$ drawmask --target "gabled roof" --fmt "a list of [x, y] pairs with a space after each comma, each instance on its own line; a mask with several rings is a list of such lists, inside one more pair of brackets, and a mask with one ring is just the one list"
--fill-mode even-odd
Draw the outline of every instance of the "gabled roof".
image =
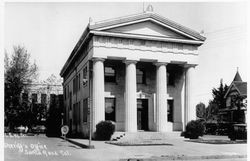
[[236, 90], [239, 94], [241, 96], [247, 96], [247, 82], [232, 82], [230, 86], [229, 87], [229, 88], [224, 97], [225, 99], [227, 97], [230, 92], [233, 88], [236, 89]]
[[238, 81], [242, 82], [241, 76], [240, 75], [238, 71], [237, 72], [233, 80], [234, 81], [240, 82]]
[[231, 84], [228, 89], [228, 90], [224, 97], [226, 98], [227, 96], [230, 92], [233, 87], [236, 89], [239, 94], [239, 95], [243, 96], [247, 96], [247, 82], [243, 82], [240, 75], [238, 71], [237, 71], [235, 76]]
[[247, 82], [233, 82], [234, 85], [238, 91], [239, 91], [240, 95], [247, 95]]
[[[108, 20], [92, 23], [90, 22], [84, 31], [80, 38], [63, 67], [60, 73], [61, 76], [63, 76], [69, 67], [76, 58], [76, 56], [80, 53], [79, 51], [84, 43], [87, 42], [92, 35], [98, 35], [122, 37], [141, 39], [146, 39], [160, 41], [178, 42], [183, 43], [191, 43], [197, 45], [202, 45], [206, 38], [202, 36], [197, 32], [179, 24], [166, 18], [152, 12], [145, 12], [143, 13], [137, 14]], [[188, 38], [190, 39], [186, 39], [166, 37], [155, 36], [151, 36], [127, 33], [115, 33], [108, 30], [120, 27], [134, 24], [142, 22], [149, 22], [149, 21], [165, 28]]]
[[145, 13], [144, 13], [133, 15], [122, 17], [117, 18], [103, 21], [98, 22], [94, 24], [90, 24], [89, 27], [90, 30], [106, 31], [105, 30], [130, 24], [132, 24], [145, 21], [151, 21], [159, 24], [160, 25], [164, 26], [176, 31], [177, 32], [187, 36], [191, 36], [197, 40], [204, 41], [206, 38], [202, 36], [197, 32], [168, 19], [157, 14], [152, 12], [147, 12]]

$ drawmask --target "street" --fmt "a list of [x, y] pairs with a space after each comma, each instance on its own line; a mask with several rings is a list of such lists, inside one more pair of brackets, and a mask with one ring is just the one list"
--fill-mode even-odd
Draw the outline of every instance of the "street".
[[70, 143], [59, 138], [49, 138], [44, 135], [38, 135], [34, 136], [5, 136], [5, 143], [4, 147], [5, 161], [14, 161], [12, 160], [26, 161], [30, 160], [31, 161], [41, 161], [48, 160], [52, 161], [71, 160], [77, 161], [79, 160], [83, 160], [82, 152], [82, 148], [79, 147]]
[[[62, 139], [61, 138], [49, 137], [39, 134], [41, 135], [29, 136], [9, 135], [5, 135], [4, 154], [5, 161], [11, 161], [15, 160], [24, 161], [45, 161], [43, 160], [58, 161], [70, 160], [77, 161], [89, 161], [120, 160], [127, 161], [128, 159], [133, 160], [146, 160], [151, 161], [176, 160], [180, 156], [190, 156], [183, 160], [216, 161], [244, 161], [248, 158], [234, 157], [230, 157], [230, 155], [246, 155], [246, 144], [218, 145], [201, 144], [183, 141], [183, 138], [175, 138], [173, 137], [168, 141], [174, 145], [172, 146], [118, 146], [104, 143], [103, 141], [94, 141], [92, 142], [96, 149], [90, 149], [82, 148], [76, 145]], [[84, 145], [88, 145], [88, 140], [82, 139], [72, 139], [75, 141], [83, 144]], [[214, 157], [205, 158], [201, 156], [216, 156]], [[195, 158], [190, 158], [191, 155]]]

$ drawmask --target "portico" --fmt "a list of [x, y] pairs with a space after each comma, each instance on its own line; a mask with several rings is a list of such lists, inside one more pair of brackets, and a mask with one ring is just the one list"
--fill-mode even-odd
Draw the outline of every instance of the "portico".
[[[76, 122], [81, 128], [80, 133], [87, 134], [88, 130], [88, 122], [92, 120], [93, 132], [97, 123], [103, 120], [110, 120], [115, 123], [117, 131], [135, 132], [139, 130], [145, 130], [161, 132], [176, 131], [183, 131], [188, 121], [196, 119], [195, 112], [195, 107], [193, 99], [193, 80], [195, 77], [195, 68], [198, 64], [198, 47], [203, 44], [205, 38], [198, 33], [166, 19], [156, 14], [147, 12], [141, 14], [129, 16], [120, 19], [116, 19], [95, 23], [91, 22], [76, 46], [61, 72], [64, 79], [65, 94], [69, 96], [65, 101], [65, 106], [68, 112], [67, 119], [68, 124], [74, 129], [77, 126], [72, 123], [74, 119], [70, 113], [75, 112], [69, 107], [75, 102], [79, 112], [79, 118]], [[75, 78], [79, 86], [77, 91], [70, 97], [71, 86], [71, 80]]]
[[[155, 92], [155, 126], [154, 131], [162, 132], [173, 131], [170, 122], [168, 124], [167, 104], [167, 100], [169, 97], [167, 90], [167, 65], [170, 63], [164, 62], [152, 62], [156, 69], [155, 70], [156, 77]], [[121, 61], [125, 66], [125, 89], [124, 93], [125, 115], [125, 132], [137, 132], [137, 99], [141, 97], [138, 96], [136, 78], [136, 65], [138, 61], [134, 60], [125, 60]], [[105, 105], [104, 74], [104, 65], [105, 59], [101, 58], [94, 58], [93, 61], [93, 110], [93, 126], [102, 120], [105, 120]], [[192, 80], [195, 70], [195, 65], [188, 65], [184, 64], [186, 65], [182, 65], [185, 75], [184, 91], [185, 91], [184, 97], [185, 103], [185, 115], [182, 117], [183, 123], [184, 126], [188, 121], [196, 119], [195, 114], [195, 106], [192, 106]], [[146, 99], [151, 99], [150, 97]]]

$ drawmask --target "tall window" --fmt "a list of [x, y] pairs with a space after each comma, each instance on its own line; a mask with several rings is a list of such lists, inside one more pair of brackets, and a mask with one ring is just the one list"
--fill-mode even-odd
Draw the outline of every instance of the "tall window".
[[34, 93], [32, 95], [32, 103], [37, 103], [37, 95], [38, 94]]
[[115, 114], [115, 98], [105, 98], [105, 120], [107, 120], [116, 121]]
[[78, 75], [78, 92], [80, 89], [80, 81], [81, 83], [80, 78], [80, 72]]
[[63, 93], [65, 101], [67, 97], [66, 96], [66, 87], [64, 87], [64, 92]]
[[45, 94], [41, 94], [41, 104], [46, 105], [47, 101], [47, 95]]
[[56, 95], [54, 94], [50, 94], [50, 104], [52, 105], [56, 105]]
[[146, 84], [146, 74], [144, 69], [136, 69], [136, 79], [138, 84]]
[[76, 78], [74, 78], [73, 81], [73, 95], [75, 92], [76, 80]]
[[73, 106], [73, 124], [76, 128], [77, 124], [77, 112], [78, 114], [77, 109], [77, 103], [74, 103]]
[[88, 80], [87, 75], [87, 67], [88, 66], [84, 67], [83, 72], [83, 86], [87, 85], [87, 80], [88, 82], [87, 78]]
[[69, 110], [72, 110], [72, 92], [70, 92], [69, 95], [70, 99], [69, 104]]
[[23, 102], [27, 102], [28, 100], [28, 93], [22, 93], [22, 100]]
[[175, 86], [174, 85], [174, 77], [175, 77], [173, 72], [168, 72], [167, 75], [167, 85]]
[[87, 98], [83, 100], [83, 122], [87, 122], [88, 108], [88, 99]]
[[75, 85], [75, 92], [79, 91], [78, 90], [78, 75], [76, 76]]
[[116, 72], [114, 67], [105, 67], [105, 72], [104, 70], [105, 74], [105, 82], [116, 82]]
[[66, 96], [69, 97], [69, 85], [67, 85], [67, 92]]

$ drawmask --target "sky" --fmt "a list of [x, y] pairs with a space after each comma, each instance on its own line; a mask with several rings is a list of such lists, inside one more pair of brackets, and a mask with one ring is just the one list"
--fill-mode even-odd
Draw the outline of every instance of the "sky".
[[4, 48], [10, 55], [14, 45], [24, 45], [31, 55], [31, 60], [36, 62], [39, 68], [39, 79], [43, 80], [47, 78], [52, 74], [59, 76], [60, 71], [87, 25], [91, 16], [94, 22], [112, 18], [134, 14], [143, 12], [143, 5], [145, 9], [150, 4], [153, 6], [154, 12], [160, 15], [198, 32], [203, 31], [206, 38], [205, 42], [199, 49], [199, 64], [196, 68], [195, 86], [194, 93], [195, 97], [197, 103], [202, 102], [206, 104], [212, 97], [211, 90], [219, 86], [220, 80], [223, 79], [223, 83], [230, 85], [238, 68], [243, 81], [247, 81], [247, 39], [246, 35], [247, 29], [247, 6], [245, 1], [233, 1], [229, 2], [157, 2], [124, 2], [120, 3], [108, 2], [54, 2], [34, 3], [23, 2], [19, 3], [15, 2], [5, 2], [4, 15]]

